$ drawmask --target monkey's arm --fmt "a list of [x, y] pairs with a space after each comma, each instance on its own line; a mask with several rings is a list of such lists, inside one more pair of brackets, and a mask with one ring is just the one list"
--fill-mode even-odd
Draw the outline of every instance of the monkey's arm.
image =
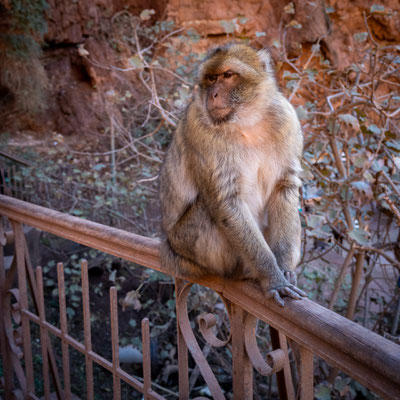
[[268, 226], [265, 232], [266, 239], [271, 249], [275, 256], [277, 263], [284, 273], [286, 278], [292, 283], [296, 285], [296, 276], [294, 271], [300, 258], [301, 234], [301, 226], [298, 209], [299, 199], [299, 191], [300, 181], [292, 170], [279, 181], [270, 197], [267, 208], [268, 216]]
[[239, 254], [248, 266], [252, 269], [251, 276], [259, 280], [262, 286], [266, 291], [268, 296], [273, 298], [281, 305], [285, 305], [280, 295], [286, 295], [293, 298], [299, 299], [306, 294], [287, 281], [278, 265], [276, 258], [264, 238], [247, 205], [238, 194], [237, 181], [234, 170], [220, 161], [217, 170], [210, 174], [201, 174], [209, 177], [209, 181], [198, 186], [207, 189], [206, 192], [201, 193], [212, 217], [223, 232], [232, 246]]

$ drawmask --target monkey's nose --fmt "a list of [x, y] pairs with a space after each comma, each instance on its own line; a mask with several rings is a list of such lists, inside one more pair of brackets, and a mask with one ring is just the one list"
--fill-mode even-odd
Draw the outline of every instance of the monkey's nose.
[[218, 97], [218, 93], [215, 93], [213, 97], [216, 98]]

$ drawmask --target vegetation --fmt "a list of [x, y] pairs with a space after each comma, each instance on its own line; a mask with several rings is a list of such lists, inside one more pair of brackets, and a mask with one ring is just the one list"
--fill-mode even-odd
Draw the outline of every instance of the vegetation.
[[12, 0], [7, 3], [6, 11], [8, 26], [0, 36], [0, 88], [13, 93], [14, 98], [12, 104], [14, 108], [14, 113], [27, 113], [35, 114], [45, 110], [47, 101], [46, 94], [48, 86], [48, 79], [41, 60], [42, 53], [40, 44], [47, 29], [47, 25], [44, 14], [48, 6], [45, 0]]
[[[396, 45], [381, 45], [373, 38], [366, 14], [364, 30], [355, 34], [356, 46], [353, 64], [344, 71], [336, 70], [325, 57], [322, 44], [324, 38], [304, 49], [301, 56], [293, 58], [287, 54], [285, 39], [287, 30], [299, 28], [295, 22], [283, 27], [279, 38], [274, 41], [274, 52], [282, 89], [295, 106], [303, 127], [305, 140], [301, 213], [303, 228], [303, 246], [299, 282], [311, 298], [393, 340], [399, 341], [399, 328], [393, 316], [400, 303], [400, 154], [399, 133], [400, 104], [398, 75], [400, 60], [400, 48]], [[79, 146], [59, 135], [53, 136], [44, 149], [31, 153], [25, 150], [20, 153], [33, 165], [19, 168], [13, 175], [14, 194], [33, 202], [74, 215], [149, 236], [157, 236], [159, 232], [159, 214], [157, 190], [157, 176], [167, 144], [192, 89], [196, 63], [200, 56], [189, 49], [198, 39], [196, 33], [177, 28], [170, 21], [148, 22], [153, 10], [144, 10], [138, 18], [125, 11], [117, 13], [103, 28], [102, 34], [120, 56], [120, 61], [110, 65], [100, 65], [82, 45], [79, 50], [81, 56], [94, 65], [130, 77], [102, 95], [109, 125], [95, 140], [83, 137]], [[69, 317], [74, 317], [80, 308], [78, 259], [85, 256], [93, 266], [103, 265], [107, 272], [92, 291], [101, 299], [108, 285], [115, 284], [126, 297], [126, 305], [139, 308], [128, 310], [122, 344], [132, 343], [132, 331], [137, 336], [133, 344], [140, 347], [137, 319], [147, 314], [152, 322], [152, 333], [159, 348], [158, 364], [164, 367], [176, 363], [173, 347], [175, 341], [174, 308], [171, 280], [154, 272], [146, 271], [95, 251], [79, 247], [60, 252], [65, 245], [50, 236], [44, 236], [43, 240], [51, 255], [47, 255], [45, 272], [49, 297], [58, 297], [54, 285], [54, 259], [65, 261], [69, 287]], [[370, 399], [375, 397], [343, 374], [329, 381], [329, 370], [322, 362], [318, 369], [316, 398], [355, 398], [357, 392]], [[191, 299], [190, 313], [204, 312], [204, 304], [216, 306], [220, 319], [218, 327], [222, 334], [228, 330], [227, 315], [220, 308], [221, 302], [216, 295], [203, 288], [196, 288]], [[230, 353], [212, 351], [211, 363], [220, 363], [218, 379], [222, 383], [229, 375]], [[235, 37], [235, 28], [247, 20], [223, 21], [228, 37]], [[259, 326], [260, 347], [269, 348], [267, 326]], [[171, 388], [177, 383], [164, 373], [155, 382]], [[274, 383], [270, 379], [266, 385], [260, 384], [260, 399], [274, 389]], [[41, 21], [28, 24], [28, 31], [42, 32]], [[104, 322], [95, 314], [93, 324], [104, 330]], [[34, 91], [28, 84], [20, 81], [22, 90]], [[15, 11], [16, 21], [23, 21], [25, 16]], [[192, 384], [201, 393], [202, 385], [196, 381]], [[29, 66], [39, 59], [29, 55]], [[370, 13], [383, 11], [374, 7]], [[182, 56], [176, 59], [177, 48]], [[40, 11], [46, 3], [40, 2]], [[36, 97], [33, 102], [42, 104]]]

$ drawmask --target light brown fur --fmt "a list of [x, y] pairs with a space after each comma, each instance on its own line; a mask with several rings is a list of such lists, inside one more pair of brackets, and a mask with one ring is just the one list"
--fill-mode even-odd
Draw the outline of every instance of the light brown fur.
[[284, 295], [299, 299], [305, 294], [285, 278], [293, 278], [300, 253], [300, 222], [298, 210], [300, 159], [302, 151], [302, 135], [299, 121], [293, 108], [277, 89], [267, 52], [258, 52], [245, 45], [229, 45], [213, 51], [199, 68], [199, 87], [180, 122], [169, 149], [160, 177], [160, 195], [162, 207], [162, 226], [165, 236], [161, 249], [161, 262], [174, 273], [190, 276], [213, 274], [257, 280], [268, 297], [273, 297], [280, 305], [284, 304], [280, 296]]

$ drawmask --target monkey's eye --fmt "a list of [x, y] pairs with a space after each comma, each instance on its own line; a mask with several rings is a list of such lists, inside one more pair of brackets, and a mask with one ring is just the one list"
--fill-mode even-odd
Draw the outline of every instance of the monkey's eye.
[[225, 79], [226, 79], [230, 78], [233, 74], [233, 72], [231, 71], [226, 71], [223, 75]]
[[207, 75], [207, 78], [209, 82], [215, 82], [217, 78], [217, 75]]

